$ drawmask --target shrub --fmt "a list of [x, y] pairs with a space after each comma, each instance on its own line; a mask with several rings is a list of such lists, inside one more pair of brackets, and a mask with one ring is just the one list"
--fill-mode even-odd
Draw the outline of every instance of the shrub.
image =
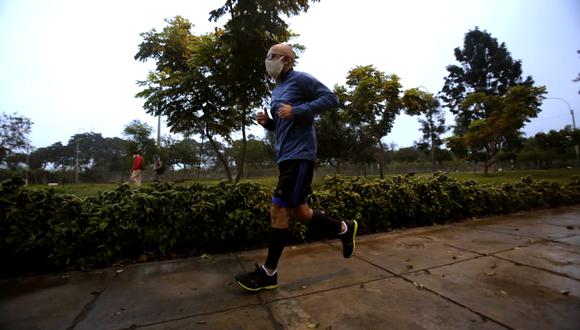
[[[0, 276], [4, 277], [31, 273], [60, 271], [108, 266], [120, 261], [146, 260], [152, 257], [165, 258], [242, 250], [263, 247], [270, 228], [269, 211], [271, 203], [271, 190], [256, 183], [231, 184], [223, 182], [213, 186], [194, 184], [188, 187], [160, 183], [137, 189], [122, 184], [115, 190], [84, 198], [42, 189], [37, 190], [24, 187], [24, 180], [16, 178], [4, 181], [0, 187], [0, 256], [4, 262]], [[575, 177], [566, 185], [545, 181], [536, 181], [528, 176], [517, 183], [496, 186], [479, 184], [474, 181], [461, 182], [442, 174], [436, 174], [431, 178], [398, 177], [383, 179], [347, 178], [338, 176], [328, 177], [320, 188], [313, 193], [311, 204], [338, 218], [359, 220], [361, 234], [380, 232], [390, 229], [429, 225], [488, 215], [500, 214], [580, 203], [580, 177]], [[301, 224], [291, 222], [292, 243], [316, 240], [318, 235]]]

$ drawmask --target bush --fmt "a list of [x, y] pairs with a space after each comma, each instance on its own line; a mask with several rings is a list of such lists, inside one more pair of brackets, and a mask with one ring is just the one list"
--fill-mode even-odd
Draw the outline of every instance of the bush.
[[[121, 261], [125, 262], [233, 251], [263, 247], [270, 228], [269, 211], [271, 203], [271, 189], [255, 183], [232, 184], [223, 182], [213, 186], [196, 184], [186, 187], [162, 183], [137, 189], [122, 184], [115, 190], [84, 198], [42, 189], [37, 190], [24, 187], [24, 179], [14, 178], [3, 182], [0, 188], [0, 256], [4, 262], [0, 276], [4, 277], [32, 273], [94, 268], [108, 266]], [[328, 177], [320, 188], [312, 196], [312, 206], [338, 218], [359, 220], [361, 234], [380, 232], [391, 229], [444, 223], [461, 219], [567, 205], [580, 203], [580, 177], [575, 177], [564, 186], [554, 182], [533, 180], [529, 176], [514, 184], [504, 184], [499, 186], [478, 184], [474, 181], [460, 182], [441, 173], [429, 178], [395, 177], [381, 180], [360, 178]], [[291, 221], [292, 243], [316, 240], [319, 236], [302, 225]]]

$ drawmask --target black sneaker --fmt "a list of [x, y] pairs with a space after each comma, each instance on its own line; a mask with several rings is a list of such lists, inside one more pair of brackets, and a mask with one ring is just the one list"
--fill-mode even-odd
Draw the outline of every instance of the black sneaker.
[[277, 288], [277, 273], [271, 276], [268, 275], [264, 269], [260, 266], [256, 264], [256, 270], [253, 272], [243, 274], [239, 274], [235, 276], [236, 283], [245, 290], [252, 291], [268, 290]]
[[354, 252], [355, 248], [355, 241], [358, 228], [358, 223], [354, 220], [345, 220], [347, 227], [347, 232], [341, 235], [340, 236], [342, 242], [343, 248], [343, 257], [348, 258], [352, 256]]

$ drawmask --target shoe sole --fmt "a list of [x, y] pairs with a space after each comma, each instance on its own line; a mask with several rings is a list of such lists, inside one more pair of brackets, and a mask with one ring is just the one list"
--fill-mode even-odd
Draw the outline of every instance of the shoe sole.
[[235, 282], [243, 289], [247, 291], [254, 292], [260, 291], [263, 290], [269, 290], [277, 288], [278, 286], [277, 284], [258, 288], [251, 288], [244, 285], [241, 282], [237, 281]]
[[352, 237], [353, 249], [350, 255], [349, 255], [344, 258], [349, 258], [354, 254], [356, 247], [356, 236], [358, 229], [358, 222], [355, 220], [353, 220], [354, 224], [354, 228]]

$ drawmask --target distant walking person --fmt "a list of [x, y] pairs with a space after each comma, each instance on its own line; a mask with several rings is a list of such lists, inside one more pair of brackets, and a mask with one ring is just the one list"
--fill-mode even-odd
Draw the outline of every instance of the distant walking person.
[[235, 276], [236, 283], [246, 290], [253, 291], [277, 288], [277, 266], [289, 234], [289, 218], [308, 224], [320, 232], [341, 237], [344, 258], [350, 258], [354, 251], [358, 223], [353, 220], [340, 221], [329, 216], [318, 210], [311, 209], [305, 200], [310, 193], [317, 148], [314, 124], [314, 116], [324, 111], [338, 106], [338, 100], [335, 94], [309, 74], [293, 70], [296, 55], [290, 46], [283, 44], [278, 44], [271, 47], [266, 57], [265, 64], [267, 72], [277, 83], [272, 93], [270, 107], [271, 119], [263, 112], [258, 113], [257, 118], [258, 123], [267, 129], [275, 132], [277, 161], [279, 172], [278, 182], [272, 199], [271, 214], [271, 230], [268, 245], [268, 254], [264, 265], [256, 265], [255, 271]]
[[154, 162], [152, 168], [154, 172], [154, 181], [158, 182], [159, 180], [160, 175], [164, 172], [165, 168], [159, 156], [155, 156], [154, 158]]
[[143, 157], [138, 153], [137, 153], [133, 155], [134, 158], [132, 168], [131, 178], [133, 182], [137, 185], [141, 185], [142, 176], [141, 171], [143, 164]]

